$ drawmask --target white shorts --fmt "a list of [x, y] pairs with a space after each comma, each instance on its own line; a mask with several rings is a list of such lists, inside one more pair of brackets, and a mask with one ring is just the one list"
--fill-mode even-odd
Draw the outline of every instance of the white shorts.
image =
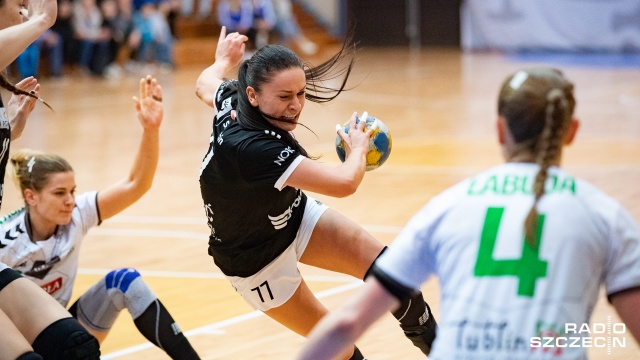
[[312, 198], [307, 196], [307, 200], [301, 225], [292, 244], [270, 263], [255, 274], [249, 277], [226, 276], [232, 285], [248, 304], [257, 310], [266, 311], [280, 306], [290, 299], [300, 285], [302, 278], [297, 265], [300, 258], [304, 252], [317, 222], [328, 207]]

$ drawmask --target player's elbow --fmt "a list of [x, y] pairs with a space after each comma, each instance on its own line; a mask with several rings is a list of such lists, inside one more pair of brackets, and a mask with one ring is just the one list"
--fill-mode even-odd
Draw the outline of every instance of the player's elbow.
[[202, 84], [197, 83], [196, 86], [195, 93], [198, 98], [207, 105], [213, 108], [213, 104], [214, 94], [209, 91], [207, 91], [207, 87], [202, 85]]

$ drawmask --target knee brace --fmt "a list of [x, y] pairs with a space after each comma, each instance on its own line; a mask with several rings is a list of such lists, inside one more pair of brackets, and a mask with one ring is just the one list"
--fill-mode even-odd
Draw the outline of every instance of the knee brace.
[[36, 353], [32, 351], [30, 351], [19, 356], [16, 360], [43, 360], [43, 357]]
[[140, 273], [135, 269], [131, 268], [112, 270], [105, 278], [105, 284], [108, 294], [114, 305], [120, 311], [126, 307], [129, 312], [134, 319], [138, 317], [157, 297], [149, 288], [142, 278]]
[[124, 268], [111, 271], [95, 285], [82, 295], [70, 310], [79, 319], [93, 330], [103, 332], [108, 332], [115, 321], [120, 311], [126, 308], [134, 319], [141, 315], [157, 297], [144, 282], [139, 272], [131, 268]]
[[21, 276], [18, 272], [10, 268], [5, 268], [4, 270], [0, 271], [0, 291], [1, 291], [9, 284], [13, 281], [20, 278]]
[[366, 272], [363, 278], [364, 281], [370, 274], [374, 265], [376, 260], [388, 249], [388, 246], [384, 246], [382, 250], [381, 251], [370, 265], [369, 269]]
[[32, 346], [35, 351], [45, 359], [60, 360], [96, 360], [100, 358], [99, 344], [95, 337], [91, 334], [72, 317], [58, 320], [47, 327], [37, 336]]

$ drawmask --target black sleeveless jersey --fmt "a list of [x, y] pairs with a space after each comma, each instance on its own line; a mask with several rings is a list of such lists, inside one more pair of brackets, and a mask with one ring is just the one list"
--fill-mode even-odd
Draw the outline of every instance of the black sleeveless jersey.
[[300, 155], [276, 134], [265, 130], [253, 131], [242, 129], [238, 123], [231, 118], [231, 110], [236, 109], [238, 101], [237, 81], [233, 80], [222, 83], [216, 94], [215, 103], [218, 113], [214, 119], [213, 130], [208, 151], [203, 161], [200, 173], [200, 186], [206, 214], [211, 232], [209, 239], [209, 253], [223, 273], [229, 276], [247, 277], [256, 273], [283, 252], [294, 241], [303, 216], [307, 198], [301, 190], [287, 186], [281, 189], [275, 184]]
[[5, 111], [4, 105], [0, 96], [0, 208], [2, 204], [3, 193], [4, 187], [4, 178], [7, 165], [9, 157], [11, 134], [10, 125], [7, 117]]

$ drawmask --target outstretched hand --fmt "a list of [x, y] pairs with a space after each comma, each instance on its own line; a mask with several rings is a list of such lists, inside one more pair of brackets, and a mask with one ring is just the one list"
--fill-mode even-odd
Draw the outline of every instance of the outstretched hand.
[[226, 62], [229, 68], [233, 67], [239, 64], [244, 55], [246, 46], [245, 42], [248, 41], [248, 37], [237, 32], [226, 34], [226, 27], [222, 26], [216, 50], [215, 57], [216, 62]]
[[42, 16], [46, 23], [52, 26], [55, 22], [57, 14], [57, 0], [28, 0], [28, 14], [24, 17], [30, 18]]
[[[13, 94], [7, 105], [6, 112], [11, 125], [11, 139], [14, 140], [18, 139], [21, 135], [26, 124], [27, 119], [35, 107], [36, 99], [25, 95], [19, 95]], [[40, 89], [40, 85], [34, 77], [27, 77], [16, 84], [15, 87], [24, 91], [31, 91], [37, 97]]]
[[134, 96], [135, 106], [137, 112], [138, 118], [145, 129], [152, 128], [159, 128], [163, 118], [162, 90], [161, 86], [157, 83], [157, 79], [153, 78], [150, 74], [140, 80], [139, 98]]
[[346, 157], [348, 158], [353, 150], [359, 148], [364, 149], [365, 153], [368, 151], [370, 138], [373, 131], [374, 130], [366, 128], [366, 120], [368, 116], [368, 112], [364, 111], [359, 122], [356, 124], [357, 113], [353, 113], [349, 122], [349, 131], [347, 134], [340, 125], [336, 125], [337, 133], [343, 141], [345, 149]]

